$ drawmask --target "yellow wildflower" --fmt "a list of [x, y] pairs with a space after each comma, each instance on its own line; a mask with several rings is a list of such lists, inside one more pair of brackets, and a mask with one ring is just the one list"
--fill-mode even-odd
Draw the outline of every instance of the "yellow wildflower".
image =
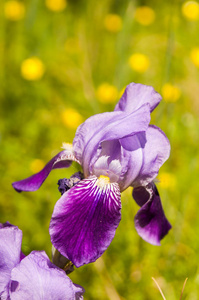
[[191, 50], [190, 57], [191, 60], [195, 66], [199, 67], [199, 47], [195, 48], [194, 48]]
[[25, 7], [23, 3], [18, 1], [12, 0], [5, 2], [4, 7], [4, 13], [6, 18], [12, 21], [17, 21], [23, 19], [23, 18], [25, 14]]
[[39, 172], [42, 168], [43, 170], [44, 165], [45, 165], [43, 161], [44, 160], [39, 159], [35, 159], [31, 162], [30, 166], [30, 170], [34, 173], [35, 173]]
[[120, 31], [122, 27], [122, 20], [120, 16], [116, 14], [109, 14], [105, 17], [104, 21], [104, 25], [107, 30], [111, 32], [115, 33]]
[[129, 59], [129, 64], [132, 69], [140, 73], [144, 73], [149, 67], [150, 63], [149, 58], [145, 55], [140, 53], [136, 53], [132, 55], [131, 55]]
[[159, 174], [158, 179], [160, 180], [159, 184], [162, 188], [167, 189], [171, 189], [171, 190], [175, 188], [176, 186], [176, 178], [174, 174], [168, 172], [164, 172]]
[[27, 80], [37, 80], [41, 79], [45, 71], [45, 68], [43, 63], [39, 58], [35, 57], [31, 57], [23, 61], [21, 67], [21, 73], [23, 77]]
[[182, 14], [185, 15], [183, 16], [189, 20], [194, 21], [195, 21], [199, 19], [199, 3], [195, 1], [187, 1], [183, 3], [182, 8]]
[[162, 94], [164, 101], [169, 102], [175, 102], [180, 98], [181, 94], [181, 93], [180, 89], [176, 86], [173, 85], [169, 83], [167, 83], [163, 85], [162, 90]]
[[54, 12], [58, 12], [62, 11], [66, 8], [67, 4], [66, 0], [45, 0], [46, 5], [48, 9], [54, 11]]
[[81, 115], [74, 109], [72, 108], [67, 108], [69, 109], [65, 109], [61, 114], [61, 118], [63, 123], [66, 127], [73, 129], [76, 129], [83, 121], [83, 119]]
[[103, 83], [97, 88], [96, 95], [98, 99], [101, 103], [113, 103], [117, 100], [119, 93], [116, 87], [107, 83]]
[[153, 23], [155, 19], [155, 13], [153, 9], [147, 6], [139, 6], [141, 7], [137, 7], [135, 11], [135, 17], [136, 21], [142, 25], [147, 26]]

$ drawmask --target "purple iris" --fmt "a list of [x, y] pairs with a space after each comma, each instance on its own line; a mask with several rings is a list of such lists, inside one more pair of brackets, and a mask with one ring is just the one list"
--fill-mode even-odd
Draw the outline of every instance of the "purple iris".
[[107, 248], [110, 244], [121, 219], [121, 192], [130, 186], [134, 187], [133, 196], [141, 207], [135, 218], [135, 226], [138, 233], [143, 239], [152, 244], [159, 245], [161, 240], [167, 233], [171, 227], [164, 214], [159, 195], [153, 181], [163, 163], [168, 159], [170, 152], [170, 144], [164, 133], [157, 126], [149, 125], [150, 119], [150, 114], [160, 102], [161, 97], [152, 87], [139, 84], [131, 83], [127, 87], [123, 95], [113, 111], [92, 116], [78, 127], [72, 146], [65, 145], [65, 149], [59, 153], [38, 173], [24, 180], [13, 183], [13, 187], [18, 191], [34, 191], [39, 188], [52, 169], [70, 166], [71, 161], [76, 161], [82, 166], [84, 179], [77, 179], [62, 196], [56, 204], [54, 210], [50, 224], [51, 241], [58, 250], [78, 267], [84, 264], [95, 261]]
[[64, 271], [52, 264], [44, 251], [33, 251], [26, 257], [21, 251], [22, 231], [16, 227], [7, 222], [8, 223], [0, 224], [0, 299], [5, 300], [31, 299], [34, 300], [47, 299], [70, 300], [82, 300], [84, 291], [82, 287], [73, 284], [69, 277], [65, 273]]

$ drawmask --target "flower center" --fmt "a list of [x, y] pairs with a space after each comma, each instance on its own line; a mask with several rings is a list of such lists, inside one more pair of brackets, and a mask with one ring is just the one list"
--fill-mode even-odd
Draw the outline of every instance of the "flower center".
[[100, 188], [102, 188], [108, 184], [110, 183], [110, 178], [108, 176], [100, 175], [96, 183]]
[[118, 159], [112, 160], [109, 163], [109, 156], [107, 156], [103, 155], [105, 156], [100, 156], [93, 166], [93, 174], [99, 178], [102, 176], [102, 177], [107, 178], [109, 179], [109, 183], [116, 182], [118, 182], [121, 172], [121, 164], [119, 160]]

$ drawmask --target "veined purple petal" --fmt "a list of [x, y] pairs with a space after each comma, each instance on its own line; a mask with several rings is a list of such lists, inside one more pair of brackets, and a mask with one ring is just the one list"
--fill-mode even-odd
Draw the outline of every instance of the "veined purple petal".
[[91, 178], [84, 179], [64, 194], [56, 204], [54, 210], [50, 224], [50, 232], [52, 244], [63, 255], [73, 262], [76, 267], [95, 261], [107, 248], [111, 242], [115, 234], [115, 231], [119, 224], [121, 217], [121, 212], [120, 191], [117, 183], [102, 183], [101, 179], [94, 176], [89, 177]]
[[154, 183], [152, 183], [145, 187], [143, 186], [133, 188], [133, 197], [135, 200], [141, 207], [135, 217], [135, 227], [139, 235], [146, 241], [154, 245], [160, 245], [160, 241], [168, 232], [171, 228], [170, 224], [166, 218], [163, 210], [159, 194], [156, 187]]
[[51, 263], [45, 252], [32, 251], [26, 258], [21, 261], [19, 265], [12, 270], [11, 277], [12, 282], [10, 288], [11, 289], [10, 296], [11, 300], [19, 300], [23, 299], [40, 300], [46, 299], [51, 300], [67, 300], [82, 299], [81, 297], [84, 291], [81, 287], [77, 292], [77, 287], [73, 285], [73, 284], [69, 277], [65, 273], [65, 272], [57, 267]]
[[157, 127], [153, 125], [150, 125], [147, 130], [146, 133], [146, 143], [143, 149], [142, 148], [143, 154], [143, 161], [142, 166], [138, 175], [137, 178], [133, 179], [131, 185], [135, 187], [136, 186], [144, 186], [151, 182], [154, 178], [158, 175], [159, 169], [163, 164], [169, 157], [170, 153], [170, 144], [168, 139], [164, 133]]
[[14, 226], [7, 222], [8, 223], [2, 224], [0, 224], [0, 299], [7, 299], [9, 286], [8, 286], [10, 279], [11, 274], [11, 270], [20, 262], [21, 249], [22, 235], [22, 231], [17, 228], [19, 227]]
[[23, 191], [36, 191], [42, 184], [48, 176], [50, 174], [51, 170], [59, 168], [66, 168], [70, 166], [72, 161], [77, 161], [72, 150], [72, 149], [68, 150], [64, 150], [60, 152], [48, 162], [46, 166], [39, 172], [23, 180], [15, 182], [12, 184], [16, 191], [20, 192]]
[[144, 104], [148, 103], [150, 106], [150, 111], [152, 112], [159, 103], [161, 101], [162, 97], [155, 91], [153, 87], [144, 85], [142, 84], [130, 83], [126, 88], [124, 93], [115, 108], [115, 111], [123, 111], [130, 112], [134, 111], [140, 107]]
[[149, 105], [145, 104], [137, 110], [129, 113], [125, 112], [118, 112], [106, 113], [94, 116], [85, 121], [78, 129], [73, 144], [74, 150], [79, 160], [80, 156], [81, 158], [85, 177], [89, 176], [89, 171], [90, 161], [98, 158], [99, 154], [98, 148], [100, 147], [100, 143], [104, 141], [118, 140], [126, 136], [131, 136], [139, 132], [147, 130], [150, 119]]

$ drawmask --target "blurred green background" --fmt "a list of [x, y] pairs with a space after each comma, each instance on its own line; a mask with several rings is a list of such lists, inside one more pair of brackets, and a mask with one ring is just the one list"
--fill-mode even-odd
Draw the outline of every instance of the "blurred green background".
[[184, 280], [188, 277], [183, 299], [195, 300], [199, 299], [199, 211], [198, 207], [199, 143], [199, 36], [199, 3], [195, 1], [156, 1], [104, 0], [98, 1], [86, 0], [46, 0], [6, 1], [2, 0], [0, 4], [0, 143], [0, 192], [0, 222], [9, 221], [23, 230], [23, 251], [27, 254], [32, 250], [45, 250], [50, 257], [51, 249], [48, 227], [54, 205], [60, 196], [57, 187], [57, 179], [71, 176], [77, 169], [75, 164], [68, 170], [54, 170], [38, 192], [17, 194], [11, 187], [12, 182], [26, 177], [40, 170], [60, 149], [62, 142], [72, 142], [77, 126], [91, 115], [112, 110], [120, 97], [125, 86], [131, 82], [137, 82], [153, 86], [163, 97], [162, 102], [153, 113], [151, 122], [160, 127], [167, 135], [171, 143], [171, 157], [160, 170], [158, 188], [160, 192], [165, 212], [173, 228], [158, 247], [147, 244], [136, 233], [133, 220], [138, 208], [131, 196], [131, 189], [126, 190], [122, 196], [122, 220], [116, 232], [115, 238], [108, 249], [98, 261], [75, 270], [70, 276], [74, 282], [83, 286], [86, 290], [85, 299], [114, 300], [125, 299], [148, 300], [162, 298], [151, 277], [155, 277], [168, 300], [179, 299]]

